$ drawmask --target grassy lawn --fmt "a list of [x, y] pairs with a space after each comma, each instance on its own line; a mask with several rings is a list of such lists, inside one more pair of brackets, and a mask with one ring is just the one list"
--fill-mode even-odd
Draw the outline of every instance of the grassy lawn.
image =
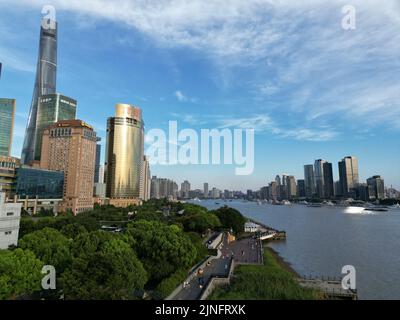
[[235, 268], [234, 278], [230, 286], [217, 288], [209, 299], [211, 300], [309, 300], [324, 299], [323, 293], [315, 290], [302, 288], [298, 283], [294, 274], [290, 272], [281, 266], [270, 251], [267, 248], [264, 252], [264, 266], [239, 266]]

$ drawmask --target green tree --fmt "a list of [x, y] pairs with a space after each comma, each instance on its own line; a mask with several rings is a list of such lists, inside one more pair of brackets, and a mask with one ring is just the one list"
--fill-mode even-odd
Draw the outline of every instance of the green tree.
[[244, 231], [244, 226], [246, 222], [246, 219], [238, 210], [225, 206], [213, 212], [219, 219], [223, 227], [227, 229], [232, 229], [235, 233], [239, 233]]
[[40, 290], [42, 276], [41, 271], [43, 264], [31, 251], [18, 248], [18, 249], [12, 251], [8, 250], [0, 250], [0, 300], [12, 300], [24, 295], [28, 295]]
[[85, 300], [94, 299], [104, 300], [117, 299], [132, 299], [134, 290], [142, 289], [147, 281], [147, 274], [132, 248], [118, 235], [108, 233], [101, 231], [80, 234], [73, 243], [72, 252], [74, 257], [71, 266], [62, 274], [61, 283], [64, 290], [65, 298], [70, 300], [81, 299]]
[[73, 223], [65, 226], [61, 229], [61, 233], [66, 237], [69, 239], [74, 239], [80, 235], [82, 233], [83, 233], [87, 232], [86, 228], [83, 226], [77, 223]]
[[23, 249], [28, 249], [35, 253], [36, 256], [47, 265], [53, 265], [56, 269], [57, 273], [62, 273], [70, 263], [72, 258], [70, 250], [71, 244], [72, 242], [57, 230], [50, 228], [46, 228], [26, 235], [19, 241], [19, 246]]
[[194, 231], [200, 233], [204, 233], [207, 229], [215, 230], [221, 227], [221, 223], [219, 219], [215, 214], [203, 212], [187, 215], [186, 213], [185, 216], [177, 220], [184, 226], [185, 231]]
[[187, 235], [176, 225], [169, 225], [155, 221], [150, 221], [140, 220], [129, 224], [126, 233], [129, 240], [140, 258], [153, 281], [159, 281], [167, 277], [178, 269], [185, 269], [191, 266], [196, 261], [197, 252], [195, 247]]
[[164, 216], [160, 213], [159, 213], [152, 211], [142, 211], [144, 212], [139, 212], [135, 217], [136, 222], [138, 220], [157, 221], [162, 221], [164, 220]]

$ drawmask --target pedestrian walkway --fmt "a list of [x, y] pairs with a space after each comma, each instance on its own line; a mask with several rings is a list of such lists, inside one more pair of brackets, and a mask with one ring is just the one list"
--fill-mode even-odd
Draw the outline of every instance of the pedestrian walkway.
[[225, 235], [219, 252], [221, 253], [220, 257], [210, 261], [209, 265], [204, 267], [202, 270], [196, 269], [197, 275], [187, 284], [182, 284], [182, 289], [177, 295], [172, 298], [174, 300], [198, 300], [204, 288], [212, 277], [228, 277], [229, 272], [230, 261], [233, 255], [236, 264], [263, 264], [261, 249], [261, 240], [250, 238], [244, 239], [230, 243], [229, 244]]

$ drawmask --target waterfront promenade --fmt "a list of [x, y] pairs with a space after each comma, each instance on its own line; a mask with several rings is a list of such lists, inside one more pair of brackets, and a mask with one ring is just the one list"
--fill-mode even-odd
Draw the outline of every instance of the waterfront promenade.
[[228, 243], [227, 235], [224, 235], [219, 251], [218, 257], [210, 261], [209, 265], [205, 266], [202, 270], [203, 271], [201, 275], [196, 273], [200, 270], [198, 269], [195, 270], [196, 274], [184, 288], [182, 283], [182, 289], [174, 296], [170, 298], [173, 300], [195, 300], [199, 299], [207, 283], [214, 277], [227, 277], [229, 273], [229, 269], [232, 257], [234, 258], [235, 264], [262, 264], [263, 262], [262, 249], [261, 251], [262, 244], [260, 240], [252, 238], [248, 238]]

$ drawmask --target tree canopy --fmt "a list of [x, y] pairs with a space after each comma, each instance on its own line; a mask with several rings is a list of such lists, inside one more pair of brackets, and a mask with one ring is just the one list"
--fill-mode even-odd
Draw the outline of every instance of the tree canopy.
[[61, 272], [70, 264], [72, 258], [70, 248], [72, 242], [57, 230], [50, 228], [45, 228], [26, 235], [19, 241], [19, 247], [23, 249], [28, 249], [35, 253], [35, 254], [41, 261], [47, 265], [51, 265], [55, 267], [58, 274]]
[[15, 299], [23, 295], [28, 295], [40, 290], [42, 276], [41, 272], [43, 264], [31, 251], [18, 248], [18, 249], [12, 251], [10, 250], [0, 250], [0, 300], [10, 300]]
[[61, 281], [66, 299], [82, 299], [86, 300], [93, 299], [103, 300], [118, 299], [132, 299], [134, 290], [142, 289], [147, 281], [147, 274], [132, 248], [117, 235], [108, 233], [101, 231], [80, 234], [74, 242], [72, 247], [73, 259], [71, 266], [63, 273]]
[[138, 220], [128, 225], [127, 234], [129, 241], [143, 263], [152, 280], [161, 280], [167, 277], [178, 269], [190, 267], [196, 260], [197, 252], [189, 237], [176, 225], [167, 225], [163, 223], [155, 221]]
[[217, 211], [211, 211], [218, 217], [224, 228], [231, 229], [236, 233], [239, 233], [244, 231], [244, 226], [246, 222], [246, 219], [238, 210], [225, 206], [221, 208], [220, 207]]

